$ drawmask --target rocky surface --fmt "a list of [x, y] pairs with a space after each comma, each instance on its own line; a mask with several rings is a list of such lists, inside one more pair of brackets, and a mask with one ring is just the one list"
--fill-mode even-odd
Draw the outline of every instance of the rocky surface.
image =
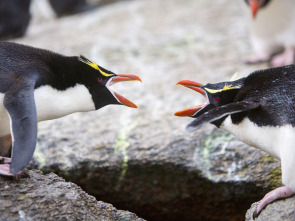
[[21, 179], [19, 183], [11, 179], [0, 177], [0, 220], [19, 221], [44, 220], [48, 221], [65, 220], [69, 221], [73, 220], [104, 221], [120, 221], [124, 220], [133, 221], [143, 221], [143, 219], [139, 218], [134, 214], [126, 211], [118, 210], [110, 204], [98, 201], [92, 196], [90, 196], [73, 183], [67, 182], [63, 179], [52, 173], [44, 175], [39, 171], [35, 170], [30, 172], [31, 179]]
[[242, 220], [251, 203], [261, 199], [266, 192], [280, 185], [280, 173], [279, 162], [257, 150], [243, 144], [228, 134], [209, 125], [199, 131], [190, 134], [185, 131], [185, 127], [192, 119], [174, 117], [173, 112], [204, 102], [201, 96], [183, 87], [174, 85], [180, 80], [185, 79], [195, 80], [202, 83], [229, 80], [236, 71], [243, 76], [254, 70], [266, 67], [266, 65], [247, 66], [240, 62], [250, 52], [245, 23], [240, 5], [227, 0], [218, 1], [196, 0], [138, 0], [121, 2], [96, 9], [88, 13], [57, 19], [40, 15], [34, 19], [25, 38], [16, 40], [18, 42], [52, 50], [68, 55], [82, 54], [116, 73], [129, 73], [138, 74], [144, 83], [121, 83], [112, 88], [135, 102], [139, 106], [138, 110], [120, 106], [110, 106], [91, 113], [78, 113], [57, 120], [40, 123], [38, 144], [33, 163], [46, 172], [53, 171], [65, 178], [76, 183], [99, 200], [111, 203], [121, 209], [127, 209], [149, 220]]
[[[278, 220], [282, 221], [286, 221], [295, 220], [295, 209], [294, 211], [295, 205], [295, 197], [291, 197], [283, 200], [279, 200], [272, 203], [267, 206], [255, 220], [256, 221], [278, 221]], [[253, 213], [258, 205], [259, 202], [257, 202], [252, 204], [251, 208], [247, 211], [246, 216], [246, 221], [253, 221]]]

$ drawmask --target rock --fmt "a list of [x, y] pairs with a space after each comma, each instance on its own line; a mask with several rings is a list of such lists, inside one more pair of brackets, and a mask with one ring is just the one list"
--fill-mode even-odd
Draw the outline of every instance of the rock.
[[[278, 221], [278, 220], [282, 221], [286, 221], [295, 220], [295, 197], [285, 199], [276, 201], [268, 205], [260, 214], [255, 220], [256, 221]], [[247, 211], [246, 216], [246, 221], [253, 221], [253, 213], [258, 205], [259, 202], [257, 202], [252, 204], [251, 208]]]
[[117, 221], [121, 220], [136, 221], [143, 221], [143, 219], [137, 217], [135, 214], [125, 211], [118, 210], [111, 205], [106, 203], [97, 201], [94, 197], [87, 194], [81, 188], [74, 184], [69, 182], [65, 182], [65, 180], [52, 173], [44, 175], [39, 171], [34, 170], [29, 172], [31, 177], [30, 179], [21, 179], [20, 182], [16, 182], [11, 179], [0, 177], [0, 220], [8, 220], [12, 221], [17, 220], [22, 220], [26, 221], [33, 220], [70, 220]]
[[143, 79], [143, 84], [131, 83], [129, 88], [125, 83], [114, 85], [113, 89], [138, 104], [138, 110], [120, 106], [110, 106], [91, 113], [78, 113], [57, 120], [40, 123], [38, 145], [34, 157], [35, 165], [47, 173], [53, 171], [67, 180], [74, 182], [99, 200], [114, 204], [117, 208], [129, 210], [149, 220], [242, 220], [250, 204], [262, 198], [265, 193], [274, 188], [280, 186], [280, 163], [267, 155], [238, 141], [230, 135], [209, 125], [192, 134], [185, 132], [185, 127], [192, 119], [173, 117], [175, 111], [204, 102], [201, 96], [175, 84], [180, 80], [189, 79], [203, 83], [210, 82], [217, 82], [230, 79], [233, 73], [238, 72], [243, 76], [256, 69], [264, 68], [266, 64], [248, 66], [240, 62], [243, 56], [250, 53], [248, 45], [246, 29], [239, 5], [227, 0], [213, 2], [206, 0], [164, 0], [120, 2], [82, 14], [41, 23], [34, 22], [26, 38], [17, 40], [18, 42], [52, 50], [69, 55], [77, 55], [82, 54], [116, 73], [136, 73]]

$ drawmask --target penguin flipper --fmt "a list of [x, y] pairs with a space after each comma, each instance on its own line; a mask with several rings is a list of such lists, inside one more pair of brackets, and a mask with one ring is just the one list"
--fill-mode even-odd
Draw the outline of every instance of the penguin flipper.
[[238, 113], [240, 112], [247, 111], [252, 109], [256, 109], [259, 105], [258, 103], [247, 101], [241, 101], [239, 102], [233, 103], [217, 107], [205, 113], [198, 117], [188, 125], [186, 129], [189, 131], [193, 131], [196, 130], [204, 124], [208, 122], [212, 122], [222, 118], [230, 114]]
[[35, 81], [19, 79], [5, 94], [4, 101], [4, 106], [8, 113], [10, 120], [10, 128], [12, 140], [12, 145], [10, 171], [11, 174], [16, 174], [27, 166], [33, 155], [36, 146], [37, 136], [37, 116], [34, 95], [34, 89]]

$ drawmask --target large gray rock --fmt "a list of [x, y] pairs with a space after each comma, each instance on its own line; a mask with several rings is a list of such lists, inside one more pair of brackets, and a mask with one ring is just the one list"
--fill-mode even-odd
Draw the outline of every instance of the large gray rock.
[[[288, 221], [295, 220], [295, 197], [291, 197], [283, 200], [279, 200], [272, 203], [267, 206], [255, 220], [256, 221]], [[258, 205], [259, 202], [257, 202], [252, 204], [251, 208], [247, 211], [246, 216], [246, 221], [253, 221], [253, 213]]]
[[129, 221], [143, 221], [143, 219], [139, 218], [134, 214], [126, 211], [118, 210], [111, 205], [106, 203], [97, 201], [93, 196], [90, 196], [73, 183], [67, 182], [63, 179], [52, 173], [44, 175], [39, 171], [29, 171], [31, 178], [29, 179], [21, 179], [21, 181], [17, 183], [11, 179], [0, 177], [0, 220], [6, 220], [13, 221], [19, 220], [23, 221], [40, 220], [52, 221], [61, 220], [71, 221], [71, 220], [116, 221], [120, 221], [124, 220]]
[[192, 119], [174, 117], [173, 113], [177, 110], [204, 102], [201, 96], [175, 84], [181, 79], [191, 79], [202, 83], [228, 80], [237, 71], [243, 76], [256, 69], [265, 67], [265, 65], [248, 66], [241, 63], [242, 58], [250, 53], [245, 25], [239, 4], [233, 4], [231, 0], [216, 1], [200, 0], [153, 0], [145, 1], [137, 1], [116, 3], [107, 7], [98, 9], [86, 14], [77, 15], [56, 20], [33, 22], [26, 38], [17, 40], [19, 42], [53, 50], [67, 55], [82, 54], [117, 73], [137, 73], [143, 80], [143, 84], [135, 83], [124, 83], [115, 85], [114, 89], [138, 104], [138, 110], [120, 106], [110, 106], [91, 113], [78, 113], [57, 120], [40, 123], [38, 145], [34, 158], [39, 168], [46, 172], [53, 171], [81, 186], [84, 190], [102, 200], [112, 203], [120, 209], [128, 209], [150, 220], [241, 220], [250, 204], [258, 200], [268, 191], [280, 185], [280, 173], [279, 162], [257, 150], [241, 143], [228, 134], [209, 125], [191, 135], [183, 129]]

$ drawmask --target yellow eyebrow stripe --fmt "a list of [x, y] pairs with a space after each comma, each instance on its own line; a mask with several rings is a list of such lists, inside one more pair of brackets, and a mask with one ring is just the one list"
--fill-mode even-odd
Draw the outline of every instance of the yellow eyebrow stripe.
[[224, 89], [218, 89], [218, 90], [206, 88], [203, 88], [210, 93], [217, 93], [222, 91]]
[[101, 70], [95, 62], [92, 62], [88, 60], [85, 60], [81, 58], [79, 60], [88, 65], [97, 70], [103, 75], [107, 77], [112, 76], [115, 74], [108, 74]]
[[114, 75], [115, 74], [108, 74], [102, 71], [97, 65], [98, 64], [95, 64], [97, 68], [94, 68], [98, 70], [99, 70], [101, 74], [107, 77]]
[[210, 93], [216, 93], [232, 89], [238, 89], [241, 87], [239, 86], [234, 86], [234, 87], [231, 85], [224, 84], [226, 85], [221, 89], [215, 89], [203, 88], [206, 90]]

